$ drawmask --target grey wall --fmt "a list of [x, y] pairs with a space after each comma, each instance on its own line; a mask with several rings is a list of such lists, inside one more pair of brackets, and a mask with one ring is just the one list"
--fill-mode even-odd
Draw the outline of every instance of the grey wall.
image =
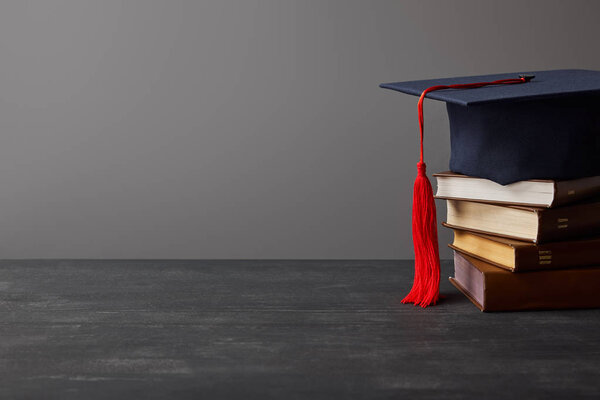
[[[600, 1], [300, 1], [216, 0], [210, 1], [14, 0], [0, 2], [0, 257], [181, 258], [411, 258], [410, 205], [418, 152], [415, 98], [378, 89], [379, 82], [539, 69], [570, 68], [600, 69], [600, 54], [598, 50]], [[427, 133], [426, 154], [430, 173], [447, 168], [449, 144], [444, 105], [429, 101], [426, 106]], [[451, 238], [448, 232], [440, 232], [442, 246]], [[446, 214], [442, 202], [438, 214]]]

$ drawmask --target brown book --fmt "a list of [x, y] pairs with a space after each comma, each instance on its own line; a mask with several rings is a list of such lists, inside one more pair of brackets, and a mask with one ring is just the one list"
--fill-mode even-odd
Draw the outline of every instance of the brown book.
[[455, 277], [450, 279], [451, 283], [464, 294], [482, 311], [504, 311], [579, 308], [600, 308], [600, 267], [539, 271], [516, 274], [454, 251]]
[[437, 189], [436, 198], [447, 199], [465, 200], [542, 207], [555, 207], [577, 202], [600, 194], [600, 176], [596, 176], [564, 181], [542, 180], [530, 180], [517, 182], [506, 185], [502, 185], [487, 179], [474, 177], [448, 172], [442, 172], [433, 175], [437, 181]]
[[539, 245], [533, 243], [454, 229], [454, 243], [447, 245], [452, 249], [505, 269], [515, 272], [532, 271], [546, 269], [557, 269], [579, 267], [594, 265], [600, 265], [600, 237], [568, 241], [555, 242]]
[[543, 208], [519, 206], [512, 206], [457, 200], [447, 200], [447, 219], [446, 226], [471, 231], [538, 243], [542, 243], [572, 239], [588, 236], [600, 236], [600, 202], [596, 201], [555, 208]]

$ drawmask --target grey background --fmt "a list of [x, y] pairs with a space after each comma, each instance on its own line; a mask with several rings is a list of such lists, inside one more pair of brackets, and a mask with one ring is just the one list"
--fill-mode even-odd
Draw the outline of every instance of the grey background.
[[[70, 257], [75, 258], [411, 258], [410, 203], [418, 153], [416, 99], [378, 89], [380, 82], [540, 69], [573, 68], [600, 69], [598, 46], [600, 1], [256, 1], [167, 1], [17, 0], [0, 2], [0, 258]], [[430, 101], [426, 106], [427, 135], [426, 156], [430, 172], [446, 169], [449, 146], [447, 122], [444, 105]], [[443, 258], [450, 255], [443, 245], [451, 239], [448, 231], [440, 231]], [[438, 203], [441, 218], [446, 213], [442, 203]]]

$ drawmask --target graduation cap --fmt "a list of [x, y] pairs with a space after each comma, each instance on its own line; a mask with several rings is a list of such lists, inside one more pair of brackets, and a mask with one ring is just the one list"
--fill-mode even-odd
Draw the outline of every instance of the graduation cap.
[[415, 279], [412, 290], [403, 301], [423, 306], [435, 304], [439, 297], [439, 259], [435, 207], [431, 185], [426, 175], [423, 153], [423, 102], [425, 97], [446, 102], [450, 126], [451, 144], [450, 170], [457, 173], [484, 178], [503, 184], [532, 179], [544, 179], [561, 180], [600, 175], [600, 71], [572, 70], [537, 71], [524, 74], [514, 73], [380, 84], [380, 87], [418, 96], [418, 113], [421, 136], [421, 154], [413, 197], [413, 241], [415, 249]]

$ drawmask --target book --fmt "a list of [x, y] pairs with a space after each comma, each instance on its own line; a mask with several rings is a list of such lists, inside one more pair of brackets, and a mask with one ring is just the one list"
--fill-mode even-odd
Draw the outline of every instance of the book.
[[537, 243], [544, 243], [554, 241], [560, 241], [587, 236], [600, 236], [600, 202], [596, 201], [555, 208], [545, 208], [503, 205], [457, 200], [447, 200], [447, 219], [444, 225], [450, 227], [484, 233]]
[[600, 237], [585, 239], [547, 243], [540, 245], [528, 242], [459, 230], [454, 230], [454, 241], [447, 246], [459, 252], [513, 272], [520, 272], [547, 269], [557, 269], [578, 267], [594, 265], [600, 265]]
[[529, 180], [503, 185], [487, 179], [468, 176], [451, 172], [443, 172], [432, 175], [437, 179], [437, 189], [436, 198], [445, 199], [470, 200], [485, 202], [501, 203], [541, 207], [555, 207], [577, 202], [600, 194], [600, 176], [595, 176], [563, 181], [545, 180]]
[[454, 252], [455, 275], [449, 281], [477, 306], [482, 311], [505, 311], [551, 309], [582, 308], [600, 308], [600, 267], [552, 270], [520, 273], [513, 273], [472, 257]]

